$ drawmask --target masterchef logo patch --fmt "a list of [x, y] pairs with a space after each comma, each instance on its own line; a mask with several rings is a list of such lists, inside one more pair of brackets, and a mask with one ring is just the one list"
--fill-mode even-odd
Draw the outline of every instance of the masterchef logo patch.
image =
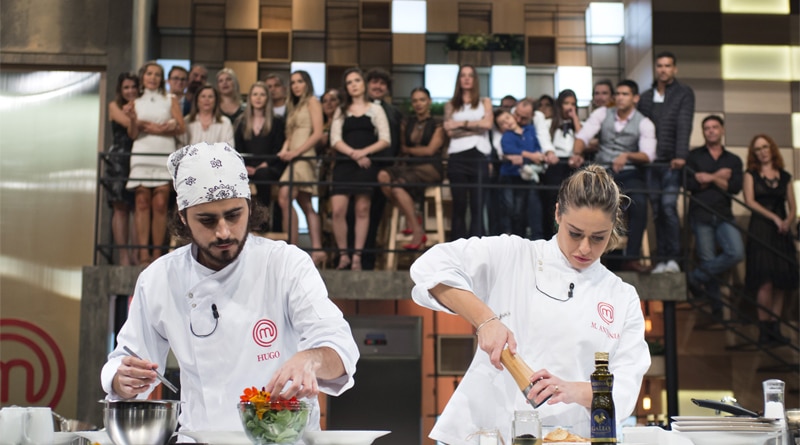
[[604, 321], [608, 324], [612, 324], [614, 320], [614, 307], [608, 303], [602, 302], [597, 305], [599, 315], [603, 321]]
[[268, 319], [261, 319], [254, 325], [252, 333], [255, 343], [263, 347], [270, 347], [275, 340], [277, 339], [278, 333], [277, 327], [274, 322]]

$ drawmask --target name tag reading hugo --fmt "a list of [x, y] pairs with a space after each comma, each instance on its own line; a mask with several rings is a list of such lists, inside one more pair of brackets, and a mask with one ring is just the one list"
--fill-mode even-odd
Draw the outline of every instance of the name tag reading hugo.
[[[278, 330], [276, 325], [272, 320], [266, 319], [259, 319], [254, 325], [252, 331], [252, 337], [254, 342], [259, 346], [265, 348], [271, 348], [272, 344], [278, 339]], [[275, 359], [280, 357], [280, 351], [269, 351], [257, 355], [257, 361], [265, 361]]]

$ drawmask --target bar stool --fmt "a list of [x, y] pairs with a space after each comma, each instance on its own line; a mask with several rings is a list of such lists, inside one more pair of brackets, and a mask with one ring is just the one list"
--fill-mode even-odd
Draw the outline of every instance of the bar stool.
[[[444, 191], [446, 184], [444, 184], [427, 187], [424, 193], [422, 223], [423, 229], [427, 238], [425, 245], [428, 247], [445, 241], [444, 200], [445, 200]], [[406, 235], [401, 232], [405, 226], [405, 218], [401, 216], [398, 208], [393, 206], [389, 229], [388, 250], [386, 260], [386, 270], [397, 270], [397, 254], [393, 251], [400, 245], [407, 243], [411, 240], [411, 235]], [[430, 230], [428, 228], [428, 220], [431, 215], [432, 212], [435, 222], [435, 227]]]

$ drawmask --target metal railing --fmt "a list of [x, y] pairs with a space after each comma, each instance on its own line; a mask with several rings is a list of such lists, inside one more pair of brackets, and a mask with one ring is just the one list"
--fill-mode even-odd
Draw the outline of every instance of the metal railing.
[[[95, 227], [95, 265], [103, 261], [111, 264], [115, 249], [155, 248], [167, 246], [150, 244], [146, 246], [131, 244], [120, 246], [102, 241], [100, 236], [101, 214], [100, 209], [104, 202], [103, 196], [105, 190], [112, 182], [138, 178], [111, 178], [106, 176], [103, 166], [110, 156], [130, 156], [126, 155], [99, 153], [97, 165], [99, 171]], [[761, 347], [741, 327], [742, 321], [748, 321], [747, 314], [738, 307], [737, 302], [744, 302], [775, 315], [769, 308], [760, 306], [753, 296], [736, 287], [720, 281], [718, 277], [712, 278], [730, 289], [730, 295], [722, 297], [722, 305], [738, 318], [734, 320], [716, 320], [747, 344]], [[678, 258], [659, 256], [643, 257], [639, 255], [609, 254], [603, 257], [610, 260], [625, 260], [647, 258], [654, 261], [674, 259], [685, 265], [684, 270], [687, 275], [695, 267], [699, 266], [688, 248], [691, 240], [688, 228], [689, 206], [693, 196], [686, 191], [687, 175], [695, 173], [688, 166], [683, 169], [682, 187], [677, 193], [683, 196], [682, 238], [683, 254]], [[558, 190], [558, 186], [551, 186], [535, 183], [520, 185], [500, 184], [490, 176], [474, 184], [447, 183], [443, 185], [452, 189], [461, 187], [477, 189], [485, 204], [491, 191], [510, 188], [521, 188], [538, 192]], [[251, 180], [253, 184], [276, 186], [285, 185], [289, 187], [289, 197], [294, 187], [312, 184], [322, 191], [334, 185], [330, 174], [326, 177], [314, 182]], [[783, 260], [797, 266], [797, 258], [792, 258], [770, 246], [758, 234], [750, 233], [732, 220], [729, 222], [741, 232], [746, 238], [751, 239]], [[372, 162], [388, 166], [397, 161], [409, 163], [420, 162], [442, 161], [446, 166], [447, 160], [442, 158], [396, 157], [371, 157]], [[313, 159], [319, 164], [336, 162], [337, 156], [321, 156], [297, 158], [297, 160]], [[644, 193], [649, 197], [656, 194], [673, 192], [649, 189], [645, 185], [645, 189], [628, 189], [626, 193]], [[325, 226], [321, 221], [327, 216], [324, 204], [326, 193], [320, 193], [321, 201], [319, 210], [321, 227]], [[339, 186], [351, 185], [379, 187], [381, 183], [339, 182], [334, 183]], [[753, 213], [753, 209], [737, 197], [720, 190], [734, 202]], [[701, 201], [694, 201], [694, 204], [714, 214], [719, 218], [726, 219], [720, 214]], [[384, 254], [390, 251], [380, 245], [374, 248], [364, 249], [364, 253]], [[438, 184], [422, 183], [405, 183], [395, 186], [423, 188]], [[254, 156], [242, 155], [252, 159], [270, 162], [277, 160], [277, 156]], [[653, 163], [636, 167], [643, 170], [648, 168], [665, 166], [666, 164]], [[325, 246], [321, 249], [331, 254], [339, 251], [335, 246]], [[797, 331], [797, 326], [781, 320], [781, 326]], [[707, 312], [705, 306], [693, 300], [693, 305], [700, 311]], [[770, 356], [780, 361], [780, 357], [765, 349]], [[294, 162], [290, 162], [286, 168], [290, 170], [294, 168]], [[797, 344], [790, 344], [793, 350], [800, 351]], [[394, 253], [407, 252], [403, 249], [393, 249]], [[489, 159], [478, 162], [492, 163]], [[483, 234], [494, 234], [484, 230]], [[482, 226], [489, 221], [481, 221]], [[496, 215], [488, 215], [490, 219]]]

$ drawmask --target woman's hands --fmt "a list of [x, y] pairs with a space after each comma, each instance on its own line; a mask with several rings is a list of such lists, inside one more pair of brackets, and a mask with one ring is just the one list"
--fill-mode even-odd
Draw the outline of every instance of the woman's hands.
[[516, 341], [513, 333], [498, 319], [494, 319], [482, 325], [477, 333], [480, 348], [486, 352], [490, 357], [490, 361], [499, 371], [504, 369], [501, 363], [500, 358], [501, 353], [507, 344], [510, 351], [515, 354], [517, 347]]
[[534, 384], [529, 394], [529, 399], [536, 404], [540, 403], [549, 397], [551, 398], [546, 403], [550, 405], [558, 403], [576, 403], [582, 406], [589, 408], [591, 405], [592, 396], [591, 383], [587, 382], [576, 382], [566, 381], [552, 374], [546, 369], [536, 370], [529, 380]]

